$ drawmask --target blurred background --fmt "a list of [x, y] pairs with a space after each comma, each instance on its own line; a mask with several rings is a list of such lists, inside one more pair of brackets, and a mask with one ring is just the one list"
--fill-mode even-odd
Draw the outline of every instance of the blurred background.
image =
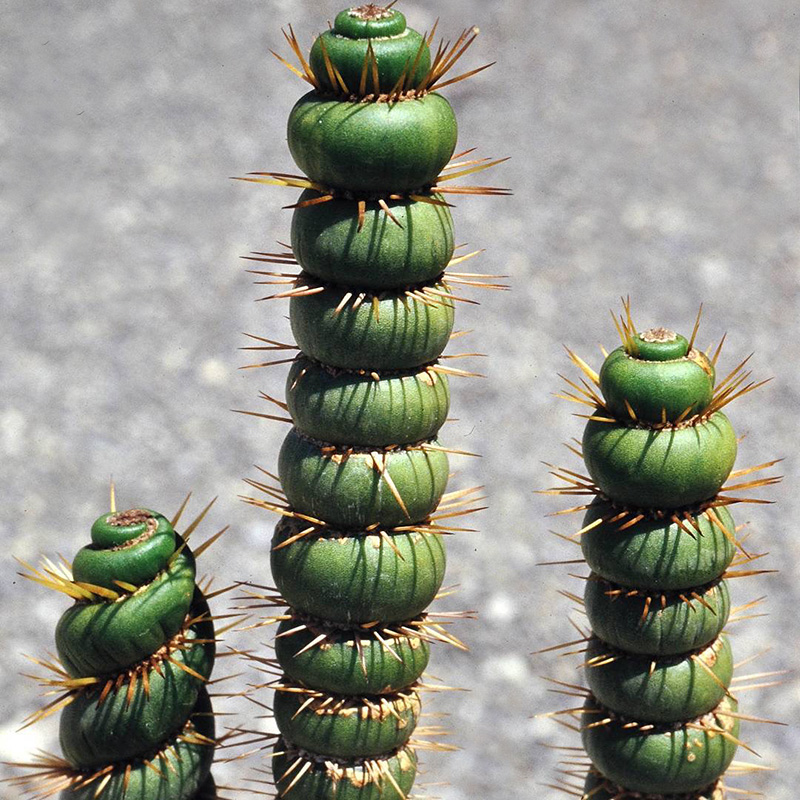
[[[458, 327], [476, 331], [456, 346], [490, 355], [472, 366], [488, 377], [453, 381], [453, 422], [442, 431], [446, 444], [484, 454], [482, 459], [454, 458], [453, 488], [485, 484], [491, 509], [471, 519], [478, 531], [450, 538], [448, 583], [460, 586], [439, 608], [478, 610], [480, 620], [453, 627], [471, 652], [436, 647], [431, 670], [446, 683], [470, 690], [431, 697], [427, 710], [446, 713], [456, 754], [426, 754], [418, 792], [451, 800], [520, 800], [551, 791], [558, 755], [543, 744], [577, 745], [577, 738], [537, 714], [562, 707], [542, 676], [575, 681], [577, 657], [531, 656], [530, 652], [572, 638], [569, 603], [557, 591], [582, 592], [575, 566], [537, 566], [538, 562], [576, 558], [578, 551], [548, 532], [572, 533], [578, 518], [545, 518], [570, 503], [533, 492], [551, 484], [544, 461], [580, 468], [562, 443], [581, 434], [580, 408], [554, 398], [560, 371], [574, 377], [562, 344], [600, 366], [599, 343], [611, 349], [617, 338], [608, 313], [630, 294], [637, 325], [690, 331], [701, 301], [705, 310], [698, 342], [704, 347], [728, 332], [720, 369], [731, 368], [751, 352], [755, 377], [775, 380], [728, 409], [742, 440], [739, 467], [783, 457], [784, 484], [762, 493], [776, 504], [738, 507], [737, 522], [751, 524], [751, 548], [771, 553], [761, 564], [780, 573], [735, 582], [735, 603], [768, 595], [764, 616], [733, 626], [736, 658], [761, 655], [749, 671], [797, 669], [800, 623], [797, 466], [799, 401], [797, 88], [799, 20], [796, 5], [783, 0], [642, 3], [637, 0], [439, 0], [434, 4], [401, 0], [410, 25], [454, 38], [468, 24], [482, 33], [462, 63], [465, 69], [496, 60], [493, 68], [446, 91], [460, 119], [460, 149], [477, 146], [479, 156], [512, 156], [480, 181], [513, 188], [513, 198], [456, 198], [457, 239], [487, 252], [469, 264], [484, 272], [508, 274], [512, 292], [483, 292], [478, 307], [459, 307]], [[256, 395], [282, 393], [285, 367], [242, 372], [244, 332], [288, 340], [287, 303], [261, 303], [239, 256], [287, 240], [294, 190], [242, 184], [228, 179], [252, 170], [295, 171], [285, 143], [285, 119], [305, 86], [268, 53], [289, 54], [279, 29], [291, 22], [304, 48], [341, 8], [338, 3], [293, 1], [0, 0], [0, 236], [3, 266], [0, 431], [2, 648], [0, 760], [25, 760], [37, 749], [58, 750], [54, 719], [17, 733], [21, 720], [42, 702], [22, 653], [44, 657], [66, 599], [17, 577], [12, 555], [34, 563], [40, 554], [72, 556], [88, 539], [91, 522], [108, 508], [108, 479], [115, 477], [120, 507], [143, 505], [171, 513], [190, 489], [195, 512], [218, 495], [205, 530], [232, 528], [203, 560], [220, 584], [242, 579], [269, 584], [268, 549], [274, 518], [237, 500], [256, 464], [273, 470], [286, 426], [231, 413], [230, 408], [270, 412]], [[745, 695], [744, 712], [789, 722], [790, 727], [745, 724], [742, 736], [763, 758], [742, 752], [740, 759], [776, 768], [732, 782], [778, 800], [794, 798], [800, 778], [800, 694], [795, 672], [779, 688]], [[266, 725], [251, 719], [255, 708], [241, 698], [217, 703], [225, 724]], [[218, 770], [223, 782], [242, 785], [263, 762], [257, 757]], [[268, 652], [269, 628], [228, 642]], [[245, 670], [236, 687], [259, 680], [248, 667], [221, 660], [217, 675]], [[18, 796], [0, 784], [0, 797]]]

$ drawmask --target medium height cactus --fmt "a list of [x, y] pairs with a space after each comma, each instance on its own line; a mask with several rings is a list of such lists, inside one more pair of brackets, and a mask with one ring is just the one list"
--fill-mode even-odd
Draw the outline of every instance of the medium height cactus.
[[[288, 605], [288, 612], [277, 617], [275, 720], [282, 736], [275, 749], [273, 767], [278, 795], [291, 799], [373, 800], [407, 796], [415, 779], [417, 758], [410, 742], [420, 716], [420, 679], [428, 661], [431, 640], [456, 641], [425, 611], [440, 590], [445, 572], [444, 519], [469, 512], [475, 489], [445, 494], [449, 473], [448, 450], [436, 440], [449, 408], [448, 374], [465, 374], [440, 362], [453, 331], [456, 283], [486, 285], [478, 275], [445, 273], [447, 267], [467, 257], [454, 257], [454, 229], [446, 193], [505, 193], [490, 187], [450, 187], [447, 181], [494, 165], [485, 159], [451, 164], [458, 133], [451, 105], [434, 90], [478, 72], [444, 80], [445, 76], [476, 37], [470, 30], [431, 56], [431, 39], [409, 28], [399, 11], [371, 4], [341, 11], [330, 30], [316, 38], [307, 61], [291, 29], [286, 37], [301, 65], [286, 65], [314, 87], [292, 109], [288, 125], [288, 147], [305, 176], [255, 172], [245, 179], [305, 189], [293, 210], [290, 253], [254, 253], [254, 260], [301, 265], [300, 275], [260, 271], [271, 282], [289, 282], [290, 320], [300, 352], [291, 362], [284, 403], [263, 395], [290, 414], [292, 426], [280, 451], [278, 471], [280, 489], [253, 480], [251, 485], [287, 502], [283, 505], [249, 497], [253, 503], [282, 513], [272, 541], [272, 572], [279, 597], [256, 594], [254, 600]], [[264, 340], [266, 350], [294, 347]]]
[[92, 543], [79, 551], [72, 563], [56, 565], [45, 559], [40, 570], [26, 565], [24, 576], [76, 600], [62, 616], [56, 628], [57, 662], [35, 661], [53, 673], [40, 681], [59, 696], [29, 720], [28, 725], [60, 709], [60, 743], [65, 759], [46, 755], [28, 766], [29, 773], [11, 782], [42, 798], [60, 793], [61, 800], [199, 800], [216, 796], [210, 770], [215, 744], [214, 717], [205, 685], [212, 671], [216, 648], [214, 625], [203, 591], [195, 583], [195, 560], [217, 536], [192, 552], [185, 542], [205, 515], [207, 509], [179, 535], [175, 530], [181, 511], [170, 521], [154, 511], [138, 509], [104, 514], [91, 526]]
[[573, 509], [586, 512], [578, 535], [590, 572], [581, 604], [592, 630], [585, 640], [585, 672], [588, 689], [570, 687], [587, 698], [582, 710], [570, 709], [577, 717], [591, 765], [583, 791], [574, 786], [576, 796], [596, 798], [679, 798], [689, 800], [725, 797], [722, 777], [731, 764], [738, 744], [740, 716], [733, 686], [733, 659], [729, 640], [723, 631], [731, 613], [728, 580], [753, 571], [735, 568], [753, 559], [738, 538], [729, 506], [746, 500], [734, 492], [772, 483], [778, 478], [764, 478], [726, 484], [727, 480], [773, 466], [774, 462], [731, 473], [737, 450], [736, 434], [721, 408], [762, 384], [749, 383], [744, 361], [720, 382], [715, 381], [720, 346], [711, 357], [694, 348], [697, 324], [690, 339], [660, 327], [638, 333], [631, 320], [629, 301], [617, 324], [623, 345], [607, 355], [598, 375], [576, 355], [569, 353], [586, 377], [564, 397], [593, 407], [582, 438], [582, 454], [589, 476], [561, 469], [553, 473], [568, 485], [550, 491], [570, 495], [591, 495], [592, 503]]

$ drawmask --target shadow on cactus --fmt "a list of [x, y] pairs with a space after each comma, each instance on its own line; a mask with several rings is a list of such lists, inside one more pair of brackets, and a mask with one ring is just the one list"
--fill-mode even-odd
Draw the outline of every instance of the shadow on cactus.
[[217, 634], [207, 600], [232, 588], [210, 592], [211, 580], [197, 586], [195, 560], [225, 532], [224, 528], [193, 551], [186, 544], [211, 507], [211, 503], [179, 534], [175, 529], [187, 504], [188, 496], [172, 520], [144, 508], [116, 511], [112, 485], [111, 510], [96, 520], [91, 529], [92, 543], [81, 549], [71, 563], [44, 558], [39, 569], [24, 563], [22, 576], [74, 599], [75, 603], [61, 615], [55, 634], [58, 657], [52, 660], [30, 659], [48, 673], [33, 677], [55, 698], [25, 721], [25, 727], [60, 711], [60, 741], [63, 758], [45, 753], [32, 763], [13, 765], [27, 769], [28, 773], [9, 782], [35, 797], [61, 796], [62, 800], [136, 798], [143, 800], [188, 800], [192, 798], [218, 798], [210, 770], [218, 740], [207, 688], [216, 655]]
[[580, 705], [549, 714], [579, 733], [589, 759], [572, 758], [556, 788], [580, 798], [721, 800], [729, 789], [726, 778], [761, 768], [733, 760], [738, 747], [753, 752], [738, 736], [741, 720], [768, 722], [739, 712], [738, 694], [757, 685], [763, 675], [738, 675], [725, 625], [747, 617], [758, 601], [732, 608], [728, 588], [730, 580], [770, 571], [751, 567], [760, 556], [749, 551], [731, 510], [738, 504], [768, 502], [747, 496], [748, 491], [775, 484], [781, 477], [757, 475], [777, 465], [777, 460], [732, 472], [738, 440], [722, 408], [767, 383], [752, 381], [746, 358], [719, 381], [715, 373], [724, 338], [708, 355], [695, 347], [701, 313], [689, 338], [660, 327], [640, 332], [633, 324], [629, 299], [619, 317], [612, 314], [622, 345], [606, 356], [599, 373], [573, 352], [567, 353], [583, 375], [576, 380], [564, 377], [567, 388], [560, 397], [588, 408], [582, 442], [568, 448], [584, 460], [588, 474], [554, 466], [551, 473], [561, 483], [544, 493], [589, 500], [559, 513], [583, 513], [580, 529], [563, 539], [579, 544], [590, 573], [579, 578], [586, 584], [583, 596], [563, 592], [587, 618], [590, 629], [575, 625], [581, 638], [539, 652], [568, 649], [582, 655], [587, 687], [555, 680], [559, 692], [582, 701]]
[[275, 587], [243, 586], [245, 608], [276, 609], [256, 625], [278, 624], [275, 659], [249, 656], [271, 679], [254, 689], [275, 689], [274, 715], [281, 737], [274, 745], [273, 770], [278, 796], [297, 800], [309, 797], [348, 800], [406, 798], [414, 781], [419, 747], [448, 748], [430, 742], [439, 729], [419, 728], [420, 692], [438, 690], [423, 675], [435, 640], [463, 646], [446, 628], [459, 614], [433, 614], [426, 609], [443, 591], [446, 535], [466, 530], [457, 519], [478, 510], [480, 487], [448, 492], [449, 456], [465, 454], [439, 442], [439, 431], [449, 414], [449, 378], [476, 375], [450, 362], [479, 353], [442, 354], [450, 341], [464, 332], [454, 332], [455, 310], [467, 288], [506, 289], [497, 276], [455, 271], [459, 264], [478, 255], [456, 244], [450, 199], [458, 195], [505, 195], [505, 188], [451, 184], [501, 162], [456, 152], [457, 124], [451, 105], [437, 90], [477, 74], [484, 66], [455, 76], [453, 69], [477, 37], [475, 28], [431, 51], [436, 29], [423, 35], [411, 29], [393, 3], [385, 7], [369, 4], [342, 11], [305, 56], [291, 27], [284, 34], [298, 64], [275, 56], [312, 88], [293, 107], [287, 126], [289, 149], [302, 175], [254, 171], [241, 180], [304, 190], [293, 205], [290, 243], [277, 252], [251, 252], [247, 260], [277, 267], [252, 269], [258, 284], [279, 287], [261, 300], [289, 299], [294, 345], [252, 335], [251, 351], [277, 354], [275, 358], [246, 368], [291, 364], [284, 401], [261, 393], [278, 413], [241, 412], [293, 425], [280, 452], [277, 473], [247, 483], [263, 496], [242, 499], [283, 516], [273, 534], [271, 564]]

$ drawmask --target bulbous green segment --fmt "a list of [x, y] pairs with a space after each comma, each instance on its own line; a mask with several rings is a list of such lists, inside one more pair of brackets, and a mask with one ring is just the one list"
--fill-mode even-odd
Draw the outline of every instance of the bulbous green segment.
[[406, 18], [403, 14], [395, 9], [388, 9], [379, 7], [373, 4], [369, 4], [358, 7], [352, 7], [338, 13], [334, 21], [333, 31], [340, 36], [352, 39], [371, 39], [397, 36], [405, 32], [407, 28]]
[[[444, 271], [453, 255], [455, 242], [452, 215], [446, 206], [408, 199], [385, 201], [397, 223], [393, 221], [375, 201], [367, 202], [362, 228], [358, 231], [358, 206], [353, 200], [337, 199], [328, 202], [296, 207], [292, 218], [291, 243], [295, 257], [304, 270], [317, 278], [350, 287], [358, 287], [372, 290], [397, 289], [434, 280]], [[319, 197], [317, 192], [306, 190], [299, 198], [299, 203]], [[441, 196], [434, 195], [434, 199], [441, 200]]]
[[[431, 64], [430, 50], [427, 42], [422, 35], [413, 29], [406, 28], [402, 19], [404, 29], [396, 33], [380, 32], [374, 33], [370, 32], [365, 36], [352, 36], [341, 31], [346, 27], [350, 30], [356, 28], [350, 22], [323, 33], [315, 40], [310, 52], [309, 65], [320, 85], [321, 91], [341, 94], [343, 90], [333, 70], [329, 71], [325, 57], [326, 53], [330, 63], [339, 73], [347, 89], [346, 94], [361, 97], [374, 94], [387, 94], [397, 88], [404, 75], [403, 90], [418, 88], [428, 74]], [[374, 22], [368, 22], [360, 28], [365, 33], [371, 28], [375, 31], [379, 26]], [[377, 66], [378, 87], [376, 92], [373, 63]], [[370, 48], [374, 58], [368, 54]], [[391, 27], [386, 25], [384, 31]]]
[[593, 728], [585, 727], [610, 715], [607, 710], [590, 698], [584, 708], [582, 737], [584, 746], [595, 767], [611, 781], [633, 791], [645, 793], [673, 795], [702, 791], [714, 783], [726, 771], [734, 756], [737, 745], [728, 737], [738, 737], [739, 720], [729, 714], [737, 712], [737, 703], [727, 696], [714, 711], [694, 721], [704, 729], [692, 727], [660, 728], [644, 733], [634, 729], [624, 729], [625, 719], [614, 719], [611, 723]]
[[150, 582], [166, 567], [175, 547], [176, 535], [169, 521], [161, 515], [145, 509], [134, 509], [128, 511], [104, 514], [92, 525], [92, 544], [81, 549], [72, 561], [73, 580], [119, 591], [119, 581], [141, 587]]
[[455, 116], [447, 100], [435, 93], [396, 102], [356, 102], [327, 99], [312, 91], [298, 100], [290, 114], [287, 131], [289, 148], [298, 167], [313, 181], [331, 189], [356, 193], [377, 194], [407, 193], [426, 189], [432, 185], [453, 154], [457, 138], [457, 126]]
[[[74, 700], [64, 708], [60, 718], [60, 743], [65, 757], [75, 769], [84, 770], [110, 763], [144, 757], [157, 750], [180, 729], [191, 714], [204, 680], [211, 674], [215, 654], [214, 629], [205, 600], [198, 588], [189, 618], [206, 617], [182, 632], [139, 669], [147, 672], [147, 685], [137, 670], [99, 702], [104, 684], [75, 693]], [[134, 691], [129, 695], [129, 682], [134, 682]]]
[[[276, 658], [282, 669], [292, 680], [321, 691], [345, 695], [378, 695], [402, 690], [417, 681], [427, 667], [430, 655], [430, 645], [423, 639], [413, 636], [379, 632], [383, 642], [375, 635], [367, 631], [347, 631], [331, 629], [306, 621], [306, 629], [286, 635], [300, 624], [296, 618], [280, 622], [275, 639]], [[312, 646], [321, 634], [327, 635], [324, 640]]]
[[[192, 736], [193, 731], [213, 741], [215, 734], [215, 725], [207, 692], [203, 687], [200, 691], [191, 720], [179, 733], [164, 743], [156, 754], [149, 758], [150, 766], [143, 760], [121, 761], [115, 762], [108, 781], [103, 787], [102, 800], [199, 800], [196, 793], [202, 786], [204, 791], [208, 790], [206, 783], [213, 759], [214, 747]], [[60, 800], [96, 800], [100, 778], [81, 787], [60, 792]], [[87, 778], [93, 773], [93, 769], [87, 772]]]
[[698, 792], [665, 795], [661, 794], [653, 795], [643, 795], [642, 793], [630, 791], [614, 784], [592, 769], [587, 775], [584, 785], [584, 797], [594, 800], [725, 800], [724, 790], [716, 782], [711, 786]]
[[648, 595], [643, 592], [628, 596], [629, 589], [611, 584], [593, 576], [586, 584], [584, 599], [586, 612], [592, 629], [596, 636], [613, 647], [633, 653], [655, 656], [679, 655], [704, 648], [720, 634], [730, 614], [730, 601], [727, 583], [723, 581], [688, 592]]
[[286, 399], [292, 419], [298, 430], [308, 437], [335, 444], [377, 448], [415, 443], [434, 438], [448, 416], [450, 400], [447, 376], [426, 369], [401, 375], [396, 375], [375, 380], [373, 376], [350, 372], [335, 371], [301, 357], [291, 366], [286, 385]]
[[726, 416], [717, 411], [708, 419], [690, 426], [655, 430], [590, 420], [583, 434], [583, 454], [590, 475], [603, 494], [621, 505], [649, 509], [672, 509], [693, 505], [716, 495], [728, 476], [734, 464], [737, 448], [736, 435]]
[[624, 530], [619, 529], [631, 516], [612, 522], [619, 510], [602, 499], [596, 499], [588, 509], [582, 523], [581, 545], [584, 557], [592, 570], [606, 580], [625, 586], [649, 590], [679, 590], [707, 584], [717, 579], [731, 563], [736, 549], [732, 541], [735, 534], [735, 523], [727, 507], [721, 506], [680, 520], [680, 524], [668, 519], [646, 518]]
[[343, 758], [361, 758], [378, 756], [394, 751], [407, 743], [417, 724], [421, 709], [419, 695], [415, 690], [378, 698], [338, 697], [327, 695], [311, 699], [307, 693], [278, 690], [274, 696], [273, 711], [276, 725], [283, 736], [296, 746], [317, 754]]
[[[279, 740], [275, 747], [273, 761], [273, 771], [279, 795], [287, 800], [386, 800], [408, 796], [413, 785], [416, 774], [417, 760], [414, 751], [407, 747], [390, 756], [362, 761], [356, 760], [342, 761], [321, 757], [314, 757], [309, 753], [303, 753]], [[313, 764], [309, 770], [302, 771], [307, 763]], [[302, 757], [301, 767], [292, 767]], [[296, 781], [298, 773], [303, 775]]]
[[363, 624], [379, 620], [386, 623], [405, 621], [418, 616], [436, 596], [444, 578], [446, 562], [444, 544], [439, 534], [423, 533], [389, 533], [388, 538], [375, 533], [346, 536], [333, 532], [323, 535], [306, 536], [281, 548], [283, 542], [303, 530], [304, 523], [293, 520], [282, 520], [277, 526], [272, 540], [271, 567], [276, 586], [288, 605], [299, 612], [334, 623]]
[[159, 574], [154, 580], [131, 595], [125, 595], [115, 602], [76, 603], [63, 614], [56, 628], [56, 645], [60, 660], [71, 677], [101, 676], [126, 669], [148, 658], [179, 631], [190, 606], [194, 592], [195, 566], [194, 559], [188, 548], [184, 548], [175, 558], [170, 567]]
[[[454, 325], [454, 302], [446, 298], [433, 295], [428, 303], [401, 293], [382, 294], [376, 306], [369, 297], [355, 307], [350, 290], [329, 286], [324, 291], [310, 295], [293, 297], [290, 302], [290, 318], [292, 331], [301, 350], [311, 358], [330, 366], [345, 369], [387, 371], [412, 369], [436, 361], [448, 344]], [[435, 292], [448, 292], [444, 284], [433, 284]], [[344, 298], [345, 304], [337, 313]]]
[[605, 359], [600, 372], [600, 386], [608, 411], [619, 420], [631, 420], [628, 403], [640, 422], [660, 423], [688, 419], [706, 409], [711, 401], [713, 392], [713, 374], [707, 367], [708, 361], [694, 350], [687, 356], [669, 360], [648, 360], [632, 357], [621, 347], [615, 350]]
[[690, 349], [688, 340], [683, 336], [664, 328], [654, 328], [642, 333], [633, 335], [631, 345], [627, 349], [630, 355], [638, 359], [646, 361], [668, 361], [686, 357]]
[[586, 675], [588, 687], [600, 703], [617, 714], [642, 722], [667, 723], [700, 717], [717, 707], [725, 695], [733, 674], [733, 657], [727, 637], [721, 636], [701, 651], [684, 656], [655, 659], [649, 656], [635, 656], [613, 649], [595, 637], [590, 641], [586, 656]]
[[285, 439], [279, 455], [278, 471], [282, 488], [290, 505], [296, 510], [339, 528], [362, 529], [374, 525], [392, 527], [422, 521], [435, 510], [445, 490], [449, 473], [447, 454], [441, 450], [415, 448], [383, 451], [339, 453], [329, 452], [318, 443], [302, 436], [293, 428]]

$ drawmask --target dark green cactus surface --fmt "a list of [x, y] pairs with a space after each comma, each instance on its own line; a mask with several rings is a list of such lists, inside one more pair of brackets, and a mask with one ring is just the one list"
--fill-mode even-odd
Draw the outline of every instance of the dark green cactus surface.
[[[750, 558], [739, 540], [730, 505], [737, 500], [724, 490], [736, 456], [737, 442], [732, 426], [720, 409], [740, 394], [742, 364], [717, 384], [715, 360], [695, 349], [691, 340], [660, 327], [637, 333], [627, 303], [617, 325], [623, 346], [608, 354], [598, 374], [572, 353], [572, 360], [583, 370], [585, 392], [567, 398], [595, 406], [584, 432], [582, 453], [589, 475], [586, 479], [568, 470], [560, 471], [568, 495], [578, 488], [595, 497], [586, 507], [579, 535], [589, 572], [582, 601], [591, 629], [585, 654], [586, 700], [579, 719], [583, 743], [592, 764], [582, 797], [654, 800], [723, 800], [723, 779], [739, 744], [739, 709], [733, 693], [733, 655], [724, 628], [732, 612], [727, 577]], [[769, 478], [751, 485], [769, 484]]]
[[266, 182], [304, 188], [291, 216], [291, 250], [278, 260], [300, 266], [294, 289], [278, 295], [290, 298], [289, 319], [299, 352], [288, 371], [285, 408], [293, 425], [278, 455], [278, 488], [269, 493], [286, 501], [270, 545], [274, 585], [289, 611], [278, 619], [275, 659], [284, 675], [275, 685], [274, 714], [281, 736], [272, 765], [278, 794], [291, 800], [389, 800], [407, 798], [416, 773], [413, 735], [421, 713], [419, 695], [433, 640], [453, 641], [431, 622], [427, 609], [442, 587], [446, 562], [443, 529], [436, 517], [464, 513], [474, 490], [445, 494], [450, 471], [447, 448], [437, 439], [450, 407], [449, 369], [439, 361], [453, 334], [456, 300], [449, 265], [468, 256], [454, 257], [455, 235], [445, 181], [464, 165], [486, 166], [482, 160], [447, 166], [456, 150], [457, 124], [449, 102], [434, 90], [475, 38], [469, 30], [431, 55], [431, 37], [408, 28], [402, 12], [370, 3], [341, 11], [331, 28], [317, 37], [306, 59], [292, 33], [288, 38], [312, 91], [297, 100], [288, 120], [288, 149], [304, 176], [268, 173]]

